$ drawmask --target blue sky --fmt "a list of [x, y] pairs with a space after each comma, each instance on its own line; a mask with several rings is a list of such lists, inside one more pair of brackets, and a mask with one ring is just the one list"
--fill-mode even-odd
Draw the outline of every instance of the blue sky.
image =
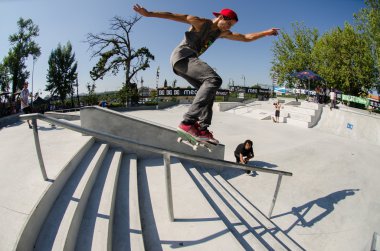
[[[236, 32], [245, 33], [257, 32], [276, 27], [291, 33], [291, 24], [295, 22], [303, 22], [308, 28], [317, 28], [321, 34], [338, 26], [343, 27], [345, 21], [353, 24], [353, 14], [365, 7], [364, 0], [268, 0], [264, 1], [260, 0], [233, 1], [229, 0], [194, 0], [190, 1], [156, 0], [144, 0], [138, 1], [122, 0], [68, 0], [64, 1], [50, 0], [0, 0], [0, 61], [6, 56], [10, 48], [8, 36], [18, 31], [17, 21], [20, 17], [32, 19], [40, 28], [40, 35], [36, 40], [41, 47], [42, 54], [35, 65], [34, 76], [34, 91], [45, 90], [49, 54], [61, 43], [71, 42], [78, 62], [79, 89], [80, 93], [86, 92], [86, 83], [93, 83], [88, 73], [96, 63], [96, 59], [91, 60], [88, 44], [84, 42], [88, 33], [99, 33], [108, 30], [110, 19], [115, 16], [128, 17], [135, 15], [132, 6], [137, 3], [152, 11], [167, 11], [175, 13], [190, 14], [202, 17], [212, 18], [212, 12], [227, 8], [233, 9], [238, 13], [239, 22], [231, 29]], [[270, 71], [273, 54], [271, 50], [276, 37], [266, 37], [250, 43], [245, 43], [221, 39], [217, 40], [214, 44], [201, 58], [215, 68], [224, 81], [223, 86], [225, 88], [230, 80], [234, 80], [235, 84], [243, 84], [243, 75], [247, 86], [257, 83], [271, 85]], [[132, 38], [134, 48], [147, 47], [155, 57], [155, 61], [151, 62], [151, 68], [139, 74], [138, 79], [144, 78], [144, 86], [156, 87], [156, 68], [160, 66], [160, 86], [166, 78], [170, 85], [177, 78], [177, 85], [185, 87], [189, 85], [184, 80], [173, 73], [169, 63], [169, 58], [172, 50], [182, 40], [184, 33], [188, 28], [186, 24], [155, 18], [142, 18], [134, 27]], [[121, 73], [119, 77], [110, 75], [96, 82], [96, 92], [118, 90], [124, 80]], [[32, 58], [28, 59], [28, 70], [32, 72]]]

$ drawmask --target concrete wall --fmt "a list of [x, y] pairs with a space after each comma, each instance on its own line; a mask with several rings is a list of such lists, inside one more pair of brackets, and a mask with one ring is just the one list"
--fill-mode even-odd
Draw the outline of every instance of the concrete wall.
[[380, 145], [380, 116], [363, 114], [347, 111], [336, 109], [330, 111], [329, 107], [324, 107], [323, 112], [321, 118], [319, 122], [315, 127], [316, 129], [321, 130], [325, 132], [337, 135], [356, 140], [363, 140], [369, 142], [373, 144]]
[[[108, 109], [97, 107], [84, 107], [81, 111], [81, 125], [82, 127], [99, 131], [126, 138], [143, 144], [157, 147], [177, 152], [223, 160], [224, 158], [224, 145], [212, 146], [212, 153], [209, 153], [206, 149], [199, 147], [197, 151], [193, 151], [191, 147], [177, 142], [178, 137], [175, 128], [171, 128], [149, 121], [116, 112]], [[139, 150], [131, 144], [122, 147], [128, 152], [135, 153], [139, 155], [139, 156], [148, 157], [146, 151], [141, 151]]]

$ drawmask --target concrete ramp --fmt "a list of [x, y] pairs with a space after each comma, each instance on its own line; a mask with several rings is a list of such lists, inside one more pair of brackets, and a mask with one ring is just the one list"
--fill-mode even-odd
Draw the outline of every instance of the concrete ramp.
[[331, 110], [326, 106], [323, 110], [321, 118], [319, 122], [315, 128], [322, 131], [333, 134], [356, 140], [363, 140], [369, 142], [373, 144], [380, 145], [380, 116], [361, 113], [336, 109]]
[[[82, 127], [122, 137], [139, 143], [164, 149], [172, 151], [217, 159], [224, 160], [224, 152], [225, 146], [221, 144], [217, 146], [212, 146], [212, 151], [211, 153], [204, 148], [199, 147], [197, 151], [193, 151], [191, 147], [176, 141], [178, 137], [175, 128], [172, 128], [155, 123], [151, 121], [145, 120], [100, 107], [85, 107], [81, 109], [81, 125]], [[126, 152], [136, 153], [140, 156], [151, 157], [146, 151], [136, 148], [133, 144], [122, 146]]]

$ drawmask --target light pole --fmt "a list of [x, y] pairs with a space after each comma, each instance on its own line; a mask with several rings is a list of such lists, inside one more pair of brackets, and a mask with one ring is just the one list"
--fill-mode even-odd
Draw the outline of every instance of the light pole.
[[79, 92], [79, 90], [78, 77], [76, 79], [76, 85], [75, 85], [77, 89], [77, 103], [78, 107], [80, 107]]
[[32, 92], [31, 99], [31, 106], [33, 109], [33, 92], [34, 88], [33, 90], [34, 86], [34, 69], [35, 63], [37, 59], [37, 57], [33, 56], [33, 60], [32, 75], [32, 90], [31, 94]]
[[156, 106], [156, 110], [158, 110], [158, 88], [159, 78], [160, 68], [158, 65], [156, 76], [156, 95], [157, 99], [156, 103], [157, 102]]

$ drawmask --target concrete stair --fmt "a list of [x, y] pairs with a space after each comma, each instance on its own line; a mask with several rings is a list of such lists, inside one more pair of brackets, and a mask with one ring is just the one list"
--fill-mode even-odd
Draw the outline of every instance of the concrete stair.
[[185, 248], [192, 250], [304, 250], [300, 246], [270, 220], [232, 186], [218, 174], [218, 170], [199, 166], [194, 162], [171, 158], [171, 166], [174, 210], [174, 222], [169, 220], [163, 156], [158, 157], [147, 152], [141, 155], [136, 154], [134, 149], [110, 144], [91, 138], [67, 163], [36, 204], [15, 246], [15, 250], [167, 250]]
[[137, 171], [136, 156], [132, 154], [126, 154], [106, 144], [97, 142], [93, 138], [76, 154], [41, 198], [24, 228], [15, 249], [20, 250], [144, 250], [141, 231], [137, 185]]
[[309, 128], [315, 126], [318, 122], [321, 116], [322, 110], [323, 105], [315, 103], [307, 102], [301, 102], [300, 106], [285, 105], [283, 110], [288, 113], [288, 117], [286, 119], [286, 123], [296, 126], [305, 128]]

